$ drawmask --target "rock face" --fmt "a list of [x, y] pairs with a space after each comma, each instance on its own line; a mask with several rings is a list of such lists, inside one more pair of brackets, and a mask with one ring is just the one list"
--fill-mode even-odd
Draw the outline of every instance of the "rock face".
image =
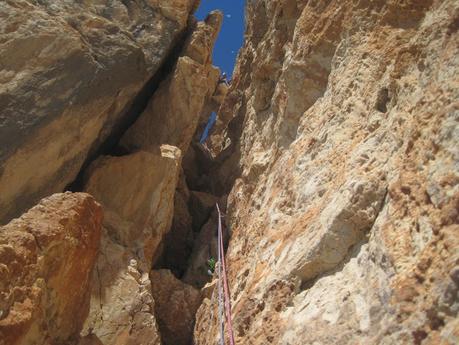
[[[213, 176], [223, 187], [235, 182], [229, 197], [227, 221], [232, 233], [228, 253], [229, 278], [233, 301], [236, 344], [456, 344], [459, 340], [459, 283], [457, 278], [459, 254], [459, 87], [459, 3], [455, 1], [317, 1], [248, 1], [246, 42], [240, 53], [232, 85], [219, 113], [221, 123], [211, 141], [211, 151], [220, 163], [220, 170]], [[211, 320], [215, 305], [206, 300], [199, 311], [195, 332], [195, 344], [214, 344], [218, 336], [216, 319]]]
[[97, 257], [100, 239], [102, 220], [102, 208], [89, 194], [75, 193], [56, 194], [44, 200], [21, 217], [0, 228], [0, 345], [27, 344], [63, 344], [77, 338], [88, 311], [90, 278]]
[[61, 191], [76, 177], [88, 155], [93, 155], [107, 138], [116, 136], [126, 123], [133, 120], [130, 109], [136, 95], [157, 71], [181, 36], [187, 25], [189, 15], [198, 2], [193, 0], [159, 1], [138, 0], [134, 1], [35, 1], [20, 0], [16, 1], [3, 1], [0, 5], [0, 62], [0, 224], [4, 223], [32, 205], [44, 196]]
[[86, 324], [84, 334], [92, 332], [105, 344], [159, 344], [159, 337], [154, 314], [154, 302], [152, 297], [149, 276], [150, 267], [164, 236], [169, 229], [172, 221], [175, 189], [177, 184], [181, 155], [177, 147], [163, 146], [158, 154], [142, 151], [122, 157], [103, 157], [93, 163], [88, 172], [89, 177], [85, 189], [100, 201], [105, 210], [104, 229], [101, 251], [96, 267], [92, 292], [90, 316]]
[[192, 338], [195, 314], [201, 302], [201, 296], [200, 291], [189, 285], [183, 283], [179, 280], [168, 270], [155, 270], [150, 273], [153, 295], [155, 302], [155, 310], [164, 345], [189, 345]]

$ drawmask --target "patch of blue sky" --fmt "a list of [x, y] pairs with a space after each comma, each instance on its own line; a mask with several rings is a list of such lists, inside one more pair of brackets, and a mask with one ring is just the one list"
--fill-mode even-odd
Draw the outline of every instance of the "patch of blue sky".
[[218, 67], [231, 78], [238, 52], [243, 43], [244, 33], [244, 14], [245, 0], [201, 0], [201, 4], [195, 15], [199, 20], [203, 20], [210, 11], [218, 9], [224, 13], [222, 28], [216, 43], [213, 55], [213, 64]]

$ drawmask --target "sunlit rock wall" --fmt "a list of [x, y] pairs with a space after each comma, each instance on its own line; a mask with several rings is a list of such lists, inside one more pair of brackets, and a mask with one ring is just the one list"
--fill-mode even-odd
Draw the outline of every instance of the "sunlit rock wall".
[[[223, 188], [234, 182], [229, 199], [227, 221], [232, 234], [228, 251], [229, 280], [232, 297], [236, 344], [455, 344], [459, 341], [458, 298], [459, 228], [458, 224], [459, 184], [459, 3], [453, 0], [358, 1], [308, 0], [247, 1], [247, 30], [245, 44], [239, 55], [233, 83], [219, 113], [220, 122], [212, 138], [212, 154], [222, 161], [216, 177]], [[199, 311], [195, 334], [196, 344], [214, 344], [218, 338], [215, 314], [207, 301]]]

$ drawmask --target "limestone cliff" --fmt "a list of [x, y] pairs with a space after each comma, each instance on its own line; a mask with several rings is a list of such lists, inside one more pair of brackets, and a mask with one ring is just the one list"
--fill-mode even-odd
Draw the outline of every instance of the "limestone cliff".
[[[232, 233], [228, 251], [230, 288], [232, 292], [236, 344], [457, 344], [459, 340], [459, 265], [459, 3], [453, 0], [355, 1], [260, 0], [247, 2], [247, 31], [230, 90], [219, 112], [219, 122], [212, 138], [212, 152], [221, 166], [213, 176], [219, 183], [221, 194], [231, 188], [226, 221]], [[215, 344], [218, 338], [215, 305], [206, 300], [198, 313], [194, 339], [198, 345]]]
[[[458, 344], [459, 336], [459, 3], [454, 0], [249, 0], [246, 5], [246, 34], [230, 87], [219, 81], [220, 70], [212, 65], [212, 52], [223, 18], [218, 10], [199, 23], [192, 15], [200, 2], [192, 0], [93, 0], [69, 1], [5, 0], [0, 2], [0, 225], [0, 267], [0, 345], [213, 345], [219, 342], [216, 285], [207, 260], [216, 256], [217, 201], [223, 214], [236, 344], [269, 344]], [[218, 110], [218, 119], [206, 146], [198, 142], [210, 113]]]

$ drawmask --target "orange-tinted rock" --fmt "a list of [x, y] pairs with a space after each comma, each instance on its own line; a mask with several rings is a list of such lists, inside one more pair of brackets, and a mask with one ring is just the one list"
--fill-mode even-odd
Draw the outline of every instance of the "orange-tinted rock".
[[102, 220], [102, 209], [90, 195], [81, 193], [56, 194], [43, 200], [37, 205], [19, 218], [0, 228], [0, 345], [27, 344], [61, 344], [77, 337], [88, 311], [89, 303], [90, 279], [99, 248]]

